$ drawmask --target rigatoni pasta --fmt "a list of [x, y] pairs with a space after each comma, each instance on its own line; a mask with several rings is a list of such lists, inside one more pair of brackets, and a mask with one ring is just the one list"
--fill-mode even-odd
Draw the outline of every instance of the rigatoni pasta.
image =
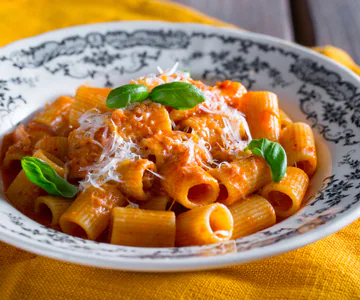
[[145, 202], [140, 203], [140, 205], [139, 205], [141, 209], [156, 210], [165, 211], [167, 207], [167, 205], [171, 202], [171, 198], [168, 196], [152, 196], [151, 199]]
[[215, 202], [219, 194], [219, 185], [215, 178], [213, 177], [207, 172], [200, 167], [195, 165], [169, 164], [160, 171], [161, 176], [165, 179], [160, 180], [164, 189], [168, 195], [184, 206], [191, 209], [196, 207], [201, 206]]
[[156, 166], [153, 162], [145, 159], [138, 159], [140, 160], [133, 161], [127, 160], [121, 163], [115, 171], [120, 175], [120, 182], [118, 185], [118, 189], [125, 195], [133, 198], [137, 200], [145, 200], [149, 198], [149, 192], [154, 182], [155, 178], [154, 174], [157, 171]]
[[233, 217], [234, 223], [234, 227], [232, 237], [232, 239], [236, 239], [252, 234], [269, 227], [274, 225], [276, 222], [276, 218], [275, 211], [271, 204], [264, 198], [256, 194], [255, 194], [248, 197], [229, 206], [228, 207]]
[[270, 183], [262, 188], [261, 195], [269, 201], [273, 206], [275, 210], [277, 216], [282, 217], [287, 217], [294, 214], [300, 207], [309, 184], [309, 178], [305, 172], [298, 168], [292, 167], [287, 167], [286, 174], [283, 179], [279, 182], [274, 182]]
[[65, 233], [94, 240], [98, 238], [103, 231], [109, 226], [110, 220], [110, 213], [115, 206], [125, 206], [127, 202], [124, 196], [112, 185], [105, 185], [99, 188], [89, 188], [80, 194], [60, 218], [60, 227]]
[[245, 115], [251, 131], [252, 137], [257, 139], [261, 138], [265, 138], [272, 141], [278, 141], [280, 134], [280, 114], [278, 104], [278, 98], [274, 93], [261, 91], [263, 92], [249, 92], [244, 95], [241, 100], [241, 111], [243, 111]]
[[169, 247], [198, 246], [238, 239], [264, 229], [297, 212], [300, 208], [311, 177], [317, 166], [316, 150], [312, 129], [306, 123], [294, 123], [279, 106], [279, 100], [275, 94], [268, 91], [248, 92], [242, 83], [226, 80], [212, 86], [191, 78], [187, 72], [177, 71], [173, 68], [154, 75], [143, 76], [115, 89], [80, 86], [73, 97], [63, 96], [48, 104], [26, 125], [20, 125], [4, 137], [0, 157], [5, 193], [13, 205], [32, 218], [63, 232], [78, 237], [120, 245], [140, 247]]
[[42, 193], [41, 187], [37, 186], [28, 180], [25, 174], [24, 170], [21, 170], [16, 177], [11, 183], [5, 192], [6, 195], [13, 205], [22, 212], [27, 214], [31, 214], [34, 210], [35, 201]]
[[36, 123], [45, 125], [59, 135], [68, 135], [70, 131], [69, 122], [69, 115], [75, 99], [65, 96], [61, 96], [50, 105], [49, 105], [41, 112], [37, 114], [33, 120]]
[[65, 164], [60, 159], [49, 153], [41, 149], [40, 149], [36, 151], [33, 156], [49, 164], [59, 175], [63, 177], [65, 174]]
[[53, 196], [44, 196], [38, 197], [35, 201], [35, 213], [40, 216], [41, 220], [42, 220], [48, 223], [52, 226], [56, 226], [59, 225], [60, 218], [63, 213], [67, 210], [72, 203], [74, 199], [68, 199], [63, 197]]
[[311, 127], [307, 124], [299, 122], [288, 125], [283, 131], [282, 130], [280, 141], [286, 152], [288, 160], [288, 165], [297, 167], [301, 169], [310, 177], [312, 176], [316, 169], [317, 163], [317, 157], [314, 136]]
[[229, 240], [232, 236], [234, 223], [231, 213], [225, 205], [218, 203], [216, 203], [192, 209], [177, 216], [176, 221], [176, 246], [188, 246], [212, 244]]
[[171, 211], [148, 210], [116, 207], [112, 211], [110, 231], [110, 241], [112, 244], [142, 247], [174, 247], [175, 241], [175, 214]]
[[247, 89], [240, 83], [229, 80], [225, 80], [225, 81], [217, 83], [216, 85], [217, 87], [220, 91], [222, 96], [224, 97], [227, 104], [238, 109], [241, 109], [242, 101], [243, 97], [241, 97], [247, 93]]
[[293, 123], [290, 117], [281, 109], [279, 109], [280, 120], [281, 128], [282, 129], [283, 129], [289, 125]]
[[110, 111], [106, 106], [105, 102], [108, 95], [111, 89], [107, 88], [96, 88], [85, 86], [80, 86], [77, 90], [75, 96], [74, 102], [71, 108], [69, 117], [69, 121], [70, 125], [76, 128], [79, 124], [79, 119], [83, 114], [92, 109], [98, 110], [102, 112]]
[[217, 168], [209, 170], [209, 174], [218, 180], [220, 189], [217, 201], [226, 205], [230, 205], [261, 188], [262, 186], [271, 181], [271, 172], [264, 159], [254, 156], [250, 156], [235, 160], [228, 164], [224, 164]]
[[40, 149], [41, 149], [55, 156], [64, 162], [67, 158], [68, 152], [68, 137], [56, 136], [54, 137], [46, 137], [38, 141], [34, 146], [35, 150]]

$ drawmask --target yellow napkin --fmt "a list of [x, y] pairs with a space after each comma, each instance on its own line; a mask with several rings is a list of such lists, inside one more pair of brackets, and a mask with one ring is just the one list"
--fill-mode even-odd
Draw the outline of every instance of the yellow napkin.
[[[139, 273], [105, 270], [75, 265], [38, 256], [0, 243], [0, 300], [7, 299], [161, 299], [284, 299], [292, 298], [305, 299], [360, 299], [360, 219], [343, 230], [304, 248], [272, 258], [248, 264], [210, 271], [162, 274], [154, 273]], [[68, 0], [59, 1], [55, 0], [3, 0], [0, 6], [0, 45], [22, 38], [59, 28], [80, 24], [119, 20], [149, 19], [156, 20], [196, 22], [224, 26], [228, 25], [187, 8], [167, 2], [138, 0], [88, 0], [84, 1]], [[360, 69], [345, 52], [330, 46], [316, 50], [342, 63], [360, 75]]]

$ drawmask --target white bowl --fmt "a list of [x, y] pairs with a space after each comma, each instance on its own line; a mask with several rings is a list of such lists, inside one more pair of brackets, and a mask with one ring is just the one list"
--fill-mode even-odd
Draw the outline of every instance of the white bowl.
[[51, 32], [11, 44], [0, 49], [0, 136], [33, 112], [60, 95], [73, 95], [77, 87], [84, 83], [96, 86], [118, 86], [133, 78], [156, 71], [156, 66], [169, 67], [178, 60], [181, 69], [191, 70], [193, 77], [212, 82], [225, 79], [240, 81], [253, 90], [271, 90], [279, 96], [281, 107], [295, 120], [306, 122], [313, 127], [317, 137], [317, 146], [320, 167], [313, 179], [307, 195], [306, 205], [295, 215], [272, 227], [252, 235], [230, 242], [208, 246], [176, 248], [142, 248], [118, 246], [80, 239], [45, 227], [31, 220], [19, 212], [6, 201], [2, 191], [0, 197], [0, 240], [28, 251], [61, 260], [87, 265], [114, 269], [148, 271], [174, 271], [206, 269], [252, 261], [293, 250], [318, 240], [344, 227], [360, 217], [360, 81], [359, 77], [338, 64], [308, 49], [274, 38], [242, 31], [194, 24], [178, 24], [159, 22], [116, 22], [75, 27]]

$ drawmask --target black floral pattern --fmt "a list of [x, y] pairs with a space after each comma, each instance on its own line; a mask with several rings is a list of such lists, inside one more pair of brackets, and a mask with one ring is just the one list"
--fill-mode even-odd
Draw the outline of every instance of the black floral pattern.
[[95, 52], [91, 53], [91, 56], [86, 56], [82, 59], [84, 63], [93, 64], [96, 66], [106, 67], [107, 65], [111, 65], [116, 60], [122, 59], [124, 56], [118, 53], [112, 55], [110, 54], [106, 51], [103, 51], [99, 52]]
[[336, 123], [341, 127], [345, 127], [347, 123], [346, 119], [344, 118], [348, 113], [346, 109], [341, 106], [337, 106], [333, 103], [328, 103], [324, 102], [323, 105], [324, 111], [323, 116], [323, 120], [327, 121], [331, 123]]
[[[328, 70], [324, 67], [309, 59], [300, 59], [291, 65], [290, 71], [303, 82], [311, 84], [313, 86], [322, 88], [331, 97], [332, 101], [337, 103], [336, 108], [334, 103], [323, 102], [324, 109], [328, 111], [325, 120], [331, 122], [340, 122], [339, 125], [341, 126], [345, 125], [347, 121], [344, 118], [348, 111], [352, 112], [350, 119], [351, 123], [355, 124], [357, 128], [360, 127], [360, 93], [357, 87], [349, 82], [346, 82], [342, 80], [339, 74]], [[340, 121], [336, 118], [339, 117]]]
[[[328, 102], [322, 98], [321, 94], [313, 88], [309, 87], [309, 84], [303, 84], [298, 91], [300, 98], [300, 110], [306, 115], [308, 120], [311, 121], [313, 127], [317, 129], [327, 141], [336, 143], [343, 142], [343, 146], [359, 144], [360, 140], [356, 136], [353, 129], [348, 126], [348, 122], [345, 118], [348, 114], [343, 108], [338, 106], [336, 111], [334, 110], [335, 104], [331, 102]], [[339, 125], [334, 127], [333, 124]], [[336, 127], [336, 130], [332, 129]]]
[[[106, 256], [149, 259], [185, 258], [193, 256], [224, 254], [233, 251], [246, 251], [253, 248], [265, 247], [305, 233], [327, 223], [341, 215], [359, 207], [360, 199], [360, 153], [358, 147], [360, 136], [357, 132], [360, 126], [360, 93], [358, 87], [345, 80], [339, 73], [329, 70], [318, 62], [274, 43], [263, 43], [240, 35], [197, 32], [186, 30], [139, 29], [131, 32], [120, 30], [92, 32], [84, 35], [72, 35], [56, 41], [48, 41], [29, 47], [17, 49], [6, 55], [0, 55], [0, 62], [6, 64], [14, 70], [18, 70], [17, 75], [0, 77], [0, 120], [24, 108], [29, 102], [24, 95], [19, 93], [19, 86], [30, 88], [42, 87], [36, 71], [40, 70], [52, 78], [59, 76], [72, 80], [95, 79], [107, 87], [115, 86], [121, 76], [142, 72], [156, 66], [159, 61], [175, 59], [190, 69], [194, 66], [201, 66], [201, 79], [211, 81], [230, 79], [240, 81], [249, 88], [258, 87], [258, 81], [266, 81], [266, 86], [279, 90], [290, 88], [296, 91], [299, 107], [307, 119], [329, 144], [346, 153], [333, 159], [341, 170], [324, 179], [322, 187], [308, 202], [306, 206], [293, 217], [295, 221], [277, 225], [254, 235], [237, 240], [235, 246], [231, 243], [201, 247], [199, 251], [188, 248], [177, 248], [160, 250], [140, 254], [135, 248], [101, 244], [73, 237], [43, 226], [29, 223], [22, 215], [0, 210], [0, 231], [8, 232], [45, 245], [54, 245], [62, 249], [88, 253], [94, 256]], [[34, 70], [34, 76], [25, 75], [21, 71]], [[279, 60], [288, 66], [288, 71], [278, 64]], [[201, 46], [206, 43], [211, 47]]]
[[[278, 86], [283, 87], [290, 86], [292, 82], [285, 80], [278, 69], [270, 65], [269, 62], [262, 60], [258, 57], [250, 61], [244, 56], [238, 56], [229, 58], [229, 53], [225, 51], [222, 51], [217, 54], [213, 51], [205, 55], [210, 55], [213, 64], [221, 63], [213, 69], [208, 69], [204, 71], [203, 76], [204, 79], [211, 82], [228, 79], [239, 81], [249, 89], [251, 89], [256, 81], [253, 75], [264, 72], [271, 81], [270, 86], [274, 88]], [[194, 60], [192, 57], [190, 60]]]

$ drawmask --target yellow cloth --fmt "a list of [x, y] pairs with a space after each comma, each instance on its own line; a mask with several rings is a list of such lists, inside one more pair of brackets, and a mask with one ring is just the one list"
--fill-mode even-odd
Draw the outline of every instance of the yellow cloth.
[[[304, 248], [272, 258], [248, 264], [210, 271], [172, 274], [139, 273], [105, 270], [69, 264], [38, 256], [0, 243], [0, 300], [9, 299], [169, 299], [284, 299], [292, 298], [309, 299], [360, 299], [360, 219], [343, 230]], [[218, 25], [226, 24], [181, 6], [157, 1], [121, 0], [89, 0], [85, 1], [67, 0], [0, 0], [0, 45], [22, 38], [59, 28], [80, 24], [119, 20], [149, 19], [196, 22]], [[336, 48], [329, 46], [317, 50], [341, 62], [359, 74], [359, 69], [347, 54]]]

